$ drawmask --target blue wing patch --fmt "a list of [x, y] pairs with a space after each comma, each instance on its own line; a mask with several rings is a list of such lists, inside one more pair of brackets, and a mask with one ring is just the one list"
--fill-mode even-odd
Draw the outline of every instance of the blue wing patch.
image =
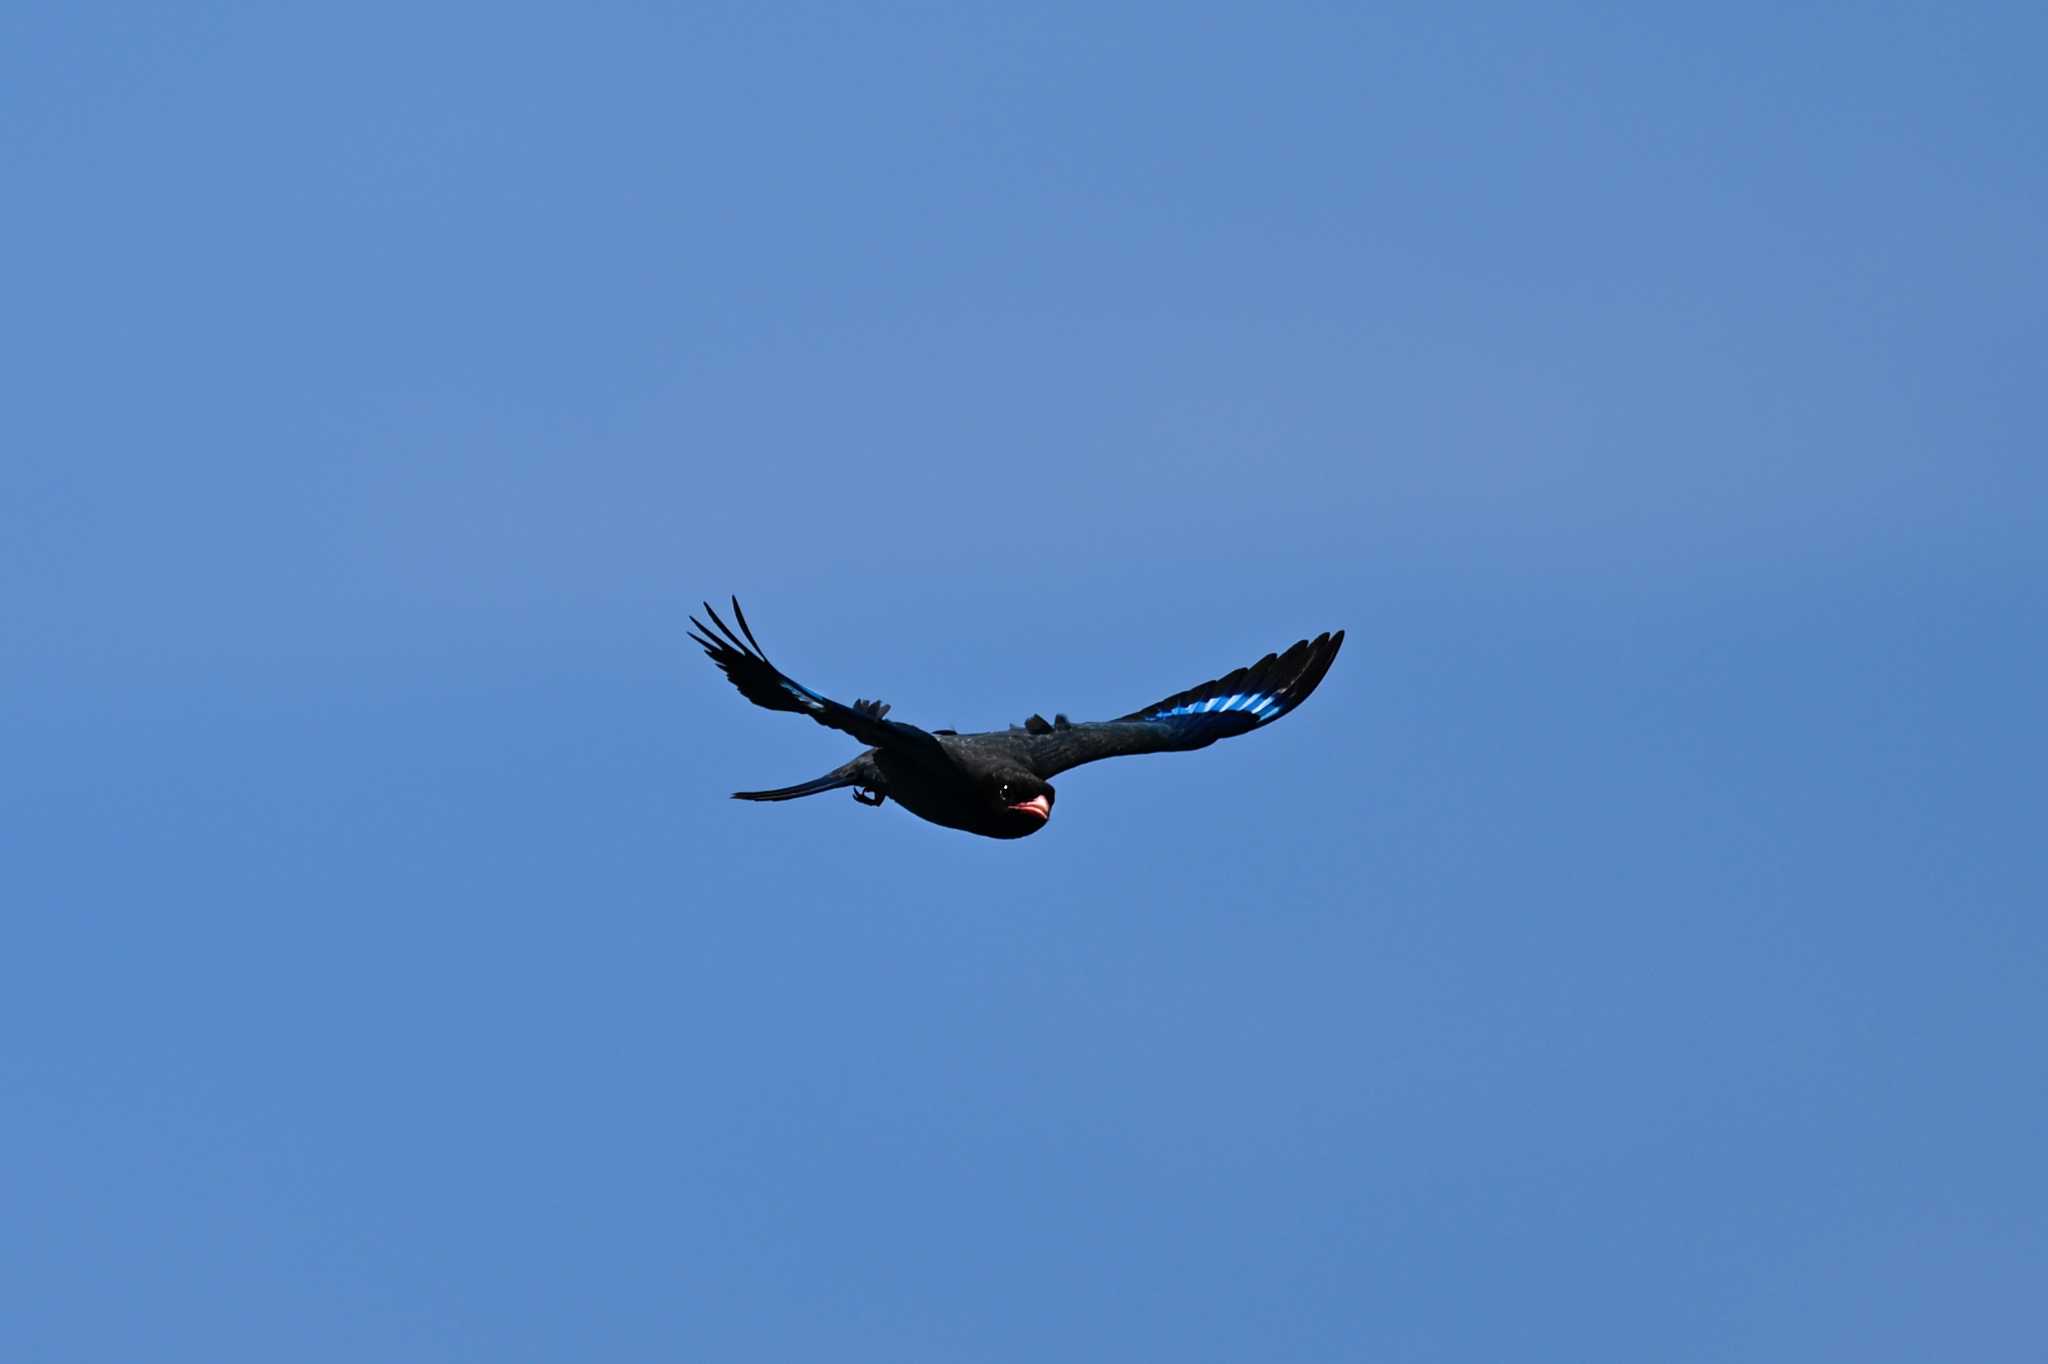
[[[1283, 653], [1269, 654], [1254, 664], [1168, 697], [1121, 719], [1150, 721], [1173, 720], [1204, 716], [1240, 715], [1251, 717], [1253, 727], [1264, 725], [1290, 712], [1313, 691], [1341, 646], [1343, 635], [1341, 631], [1298, 642]], [[1230, 733], [1243, 733], [1242, 727], [1228, 727]]]
[[1198, 714], [1236, 712], [1248, 713], [1257, 717], [1257, 723], [1263, 723], [1279, 717], [1287, 708], [1276, 698], [1256, 693], [1234, 693], [1228, 696], [1214, 696], [1198, 701], [1192, 701], [1154, 712], [1146, 718], [1161, 719]]
[[1282, 653], [1268, 654], [1258, 662], [1160, 699], [1111, 721], [1075, 726], [1052, 725], [1052, 733], [1041, 733], [1039, 723], [1026, 727], [1040, 741], [1032, 747], [1034, 770], [1047, 777], [1081, 764], [1123, 755], [1193, 750], [1258, 729], [1298, 708], [1316, 688], [1342, 645], [1343, 632], [1337, 631], [1297, 642]]
[[785, 678], [780, 680], [780, 687], [798, 699], [808, 710], [815, 712], [822, 711], [824, 707], [824, 699], [798, 684]]

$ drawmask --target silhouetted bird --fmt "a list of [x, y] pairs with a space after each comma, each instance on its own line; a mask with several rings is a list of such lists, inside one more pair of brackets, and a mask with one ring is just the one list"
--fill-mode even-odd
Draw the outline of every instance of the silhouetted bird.
[[941, 825], [995, 838], [1019, 838], [1036, 832], [1048, 822], [1055, 794], [1047, 779], [1079, 764], [1126, 755], [1195, 749], [1267, 725], [1297, 707], [1319, 684], [1343, 643], [1343, 631], [1326, 633], [1109, 722], [1070, 723], [1062, 714], [1049, 723], [1037, 714], [1009, 730], [963, 735], [951, 730], [927, 731], [886, 717], [889, 705], [859, 699], [848, 707], [791, 680], [767, 661], [734, 597], [732, 604], [739, 635], [706, 603], [716, 633], [692, 616], [692, 636], [747, 699], [764, 708], [804, 714], [871, 747], [855, 759], [815, 780], [780, 789], [733, 793], [737, 800], [780, 801], [852, 786], [857, 801], [877, 806], [891, 796], [913, 814]]

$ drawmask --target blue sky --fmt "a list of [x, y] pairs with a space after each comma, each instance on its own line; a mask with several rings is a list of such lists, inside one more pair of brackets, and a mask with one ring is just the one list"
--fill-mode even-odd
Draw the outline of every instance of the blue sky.
[[[0, 1354], [34, 1360], [1857, 1360], [2036, 1358], [2048, 1251], [2044, 639], [2044, 20], [2025, 6], [882, 7], [365, 6], [19, 8], [0, 21], [7, 458], [0, 465], [0, 1104]], [[724, 793], [807, 779], [853, 751], [813, 725], [748, 708], [682, 638], [687, 611], [731, 591], [800, 680], [934, 727], [1117, 714], [1325, 628], [1350, 631], [1340, 663], [1301, 712], [1241, 742], [1070, 773], [1045, 833], [997, 845], [833, 797], [755, 808]]]

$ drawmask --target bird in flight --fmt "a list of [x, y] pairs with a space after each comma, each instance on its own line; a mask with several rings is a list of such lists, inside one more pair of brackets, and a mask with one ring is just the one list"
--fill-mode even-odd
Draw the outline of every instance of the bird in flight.
[[748, 700], [767, 709], [803, 714], [868, 746], [857, 758], [813, 780], [784, 788], [732, 793], [735, 800], [782, 801], [850, 787], [859, 802], [876, 807], [891, 797], [920, 819], [991, 838], [1016, 839], [1038, 832], [1049, 820], [1056, 794], [1048, 779], [1080, 764], [1124, 755], [1191, 750], [1265, 726], [1296, 708], [1319, 684], [1342, 646], [1344, 631], [1326, 633], [1110, 721], [1075, 723], [1058, 714], [1050, 723], [1037, 714], [1008, 730], [966, 734], [946, 729], [928, 731], [887, 717], [889, 705], [863, 699], [846, 706], [783, 675], [765, 658], [735, 597], [731, 604], [738, 634], [706, 603], [715, 631], [692, 616], [692, 637]]

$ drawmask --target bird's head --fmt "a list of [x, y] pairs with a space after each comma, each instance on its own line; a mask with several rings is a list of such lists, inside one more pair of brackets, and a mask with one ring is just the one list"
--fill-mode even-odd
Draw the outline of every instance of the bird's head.
[[994, 837], [1020, 838], [1036, 832], [1049, 821], [1055, 792], [1049, 784], [1032, 774], [1019, 770], [991, 774], [983, 783], [983, 794], [988, 806], [990, 830]]

